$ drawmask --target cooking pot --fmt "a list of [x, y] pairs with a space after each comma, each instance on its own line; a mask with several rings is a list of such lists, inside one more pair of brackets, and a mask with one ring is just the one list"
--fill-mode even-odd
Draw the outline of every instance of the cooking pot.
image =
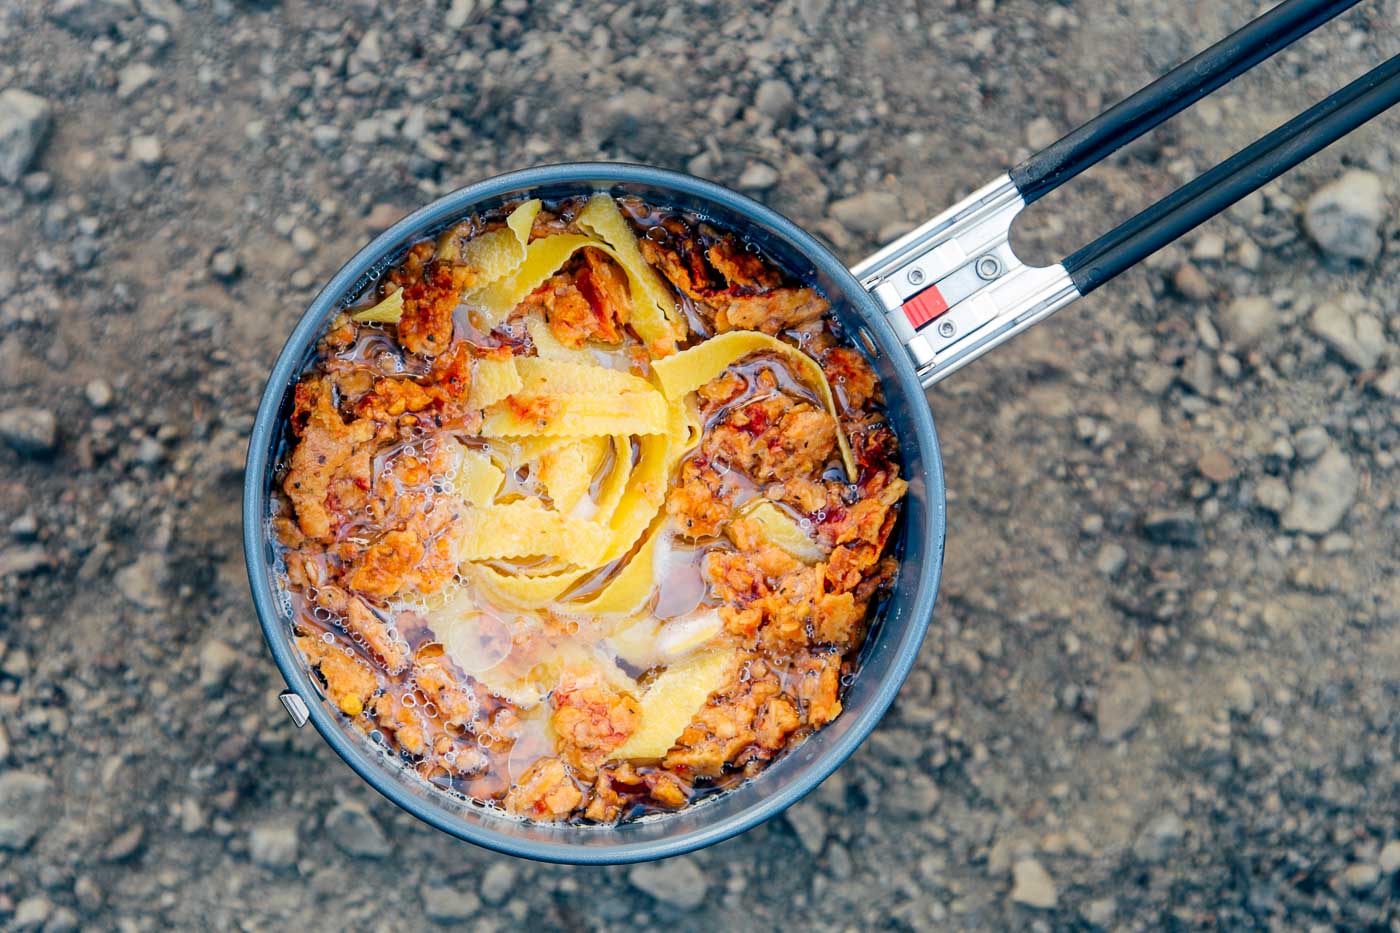
[[[674, 172], [638, 165], [591, 163], [551, 165], [506, 174], [460, 189], [403, 218], [353, 257], [323, 288], [300, 319], [272, 369], [250, 439], [243, 502], [245, 556], [256, 610], [273, 657], [288, 686], [281, 699], [298, 726], [309, 722], [362, 779], [411, 814], [456, 837], [513, 855], [578, 864], [619, 863], [667, 857], [719, 842], [779, 813], [808, 793], [853, 753], [886, 712], [913, 664], [935, 607], [947, 529], [943, 469], [926, 387], [1106, 281], [1391, 104], [1400, 93], [1396, 58], [1058, 265], [1037, 269], [1019, 261], [1009, 243], [1011, 220], [1029, 203], [1353, 3], [1290, 0], [854, 268], [849, 269], [821, 243], [779, 213], [720, 185]], [[879, 373], [909, 482], [897, 543], [900, 572], [861, 653], [858, 671], [843, 696], [843, 714], [747, 782], [684, 809], [614, 826], [535, 824], [438, 790], [347, 724], [323, 693], [291, 641], [290, 610], [275, 583], [276, 547], [269, 520], [273, 477], [296, 384], [329, 321], [412, 246], [472, 214], [529, 198], [554, 199], [599, 191], [689, 210], [739, 234], [828, 297], [834, 313]]]

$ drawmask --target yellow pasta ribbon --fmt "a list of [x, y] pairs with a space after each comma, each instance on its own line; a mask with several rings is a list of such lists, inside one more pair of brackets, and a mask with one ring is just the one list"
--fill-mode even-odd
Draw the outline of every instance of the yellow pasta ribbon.
[[672, 665], [656, 678], [640, 698], [641, 727], [609, 755], [609, 760], [661, 758], [672, 748], [711, 695], [722, 687], [737, 658], [736, 649], [715, 649], [698, 654]]
[[493, 279], [471, 290], [466, 297], [480, 312], [487, 327], [495, 327], [507, 318], [516, 306], [552, 276], [580, 249], [591, 246], [602, 251], [618, 262], [628, 277], [634, 310], [629, 323], [654, 355], [661, 356], [673, 351], [683, 329], [669, 293], [651, 268], [641, 256], [635, 237], [610, 198], [600, 195], [591, 200], [579, 217], [580, 224], [597, 235], [557, 234], [528, 243], [523, 260], [508, 275]]
[[392, 323], [397, 324], [401, 318], [403, 307], [403, 299], [402, 288], [397, 288], [378, 303], [371, 307], [351, 314], [351, 320], [360, 323]]
[[667, 402], [647, 381], [628, 373], [565, 361], [519, 358], [516, 363], [523, 385], [513, 396], [487, 408], [481, 432], [485, 437], [535, 436], [578, 437], [613, 434], [636, 435], [659, 434], [666, 430]]
[[612, 438], [614, 463], [603, 480], [597, 496], [597, 509], [594, 519], [600, 522], [609, 522], [627, 488], [633, 466], [631, 441], [626, 436], [618, 435]]
[[607, 452], [608, 440], [605, 436], [562, 440], [554, 440], [534, 458], [538, 466], [538, 478], [557, 510], [568, 513], [577, 505], [588, 491], [593, 479]]
[[611, 540], [603, 553], [602, 562], [614, 560], [627, 553], [663, 506], [671, 469], [684, 453], [682, 441], [689, 436], [686, 405], [679, 401], [671, 403], [668, 413], [667, 434], [640, 439], [641, 454], [629, 480], [628, 487], [610, 520]]
[[521, 204], [508, 215], [504, 228], [476, 236], [462, 243], [457, 228], [450, 232], [441, 240], [436, 254], [438, 259], [459, 262], [472, 268], [478, 273], [477, 286], [483, 286], [512, 273], [524, 260], [533, 223], [542, 206], [540, 199], [532, 199]]
[[850, 482], [854, 483], [859, 478], [854, 456], [840, 423], [832, 391], [824, 373], [816, 361], [795, 347], [767, 334], [751, 331], [731, 331], [711, 338], [695, 346], [666, 358], [653, 362], [652, 367], [667, 398], [674, 399], [688, 394], [722, 374], [728, 367], [754, 352], [770, 352], [780, 356], [793, 367], [799, 377], [818, 394], [828, 412], [836, 422], [836, 435], [840, 454]]
[[566, 605], [567, 611], [596, 615], [628, 615], [640, 609], [650, 596], [655, 587], [655, 557], [659, 542], [666, 538], [663, 529], [653, 529], [641, 546], [620, 571], [594, 596], [580, 603]]
[[494, 465], [488, 455], [482, 451], [470, 449], [464, 451], [460, 459], [458, 470], [454, 483], [458, 496], [469, 505], [478, 506], [485, 506], [490, 504], [503, 485], [504, 479], [504, 472]]
[[487, 326], [495, 327], [505, 320], [519, 303], [548, 279], [578, 250], [586, 246], [604, 246], [592, 237], [572, 234], [558, 234], [534, 241], [526, 247], [524, 258], [511, 273], [480, 288], [473, 289], [467, 296], [468, 301], [479, 309]]
[[826, 557], [826, 551], [801, 528], [793, 518], [766, 498], [760, 498], [741, 509], [740, 514], [758, 524], [768, 542], [807, 564], [815, 564]]
[[462, 542], [458, 557], [467, 561], [554, 555], [564, 556], [585, 566], [596, 565], [607, 545], [606, 532], [595, 522], [575, 519], [545, 507], [538, 499], [529, 498], [503, 504], [487, 506], [467, 511], [462, 520]]
[[523, 383], [517, 368], [516, 359], [512, 357], [507, 359], [482, 358], [477, 360], [474, 365], [472, 383], [467, 402], [469, 408], [483, 409], [519, 391], [522, 387]]
[[685, 329], [670, 292], [657, 273], [642, 257], [635, 234], [622, 215], [612, 197], [601, 192], [593, 196], [577, 217], [578, 224], [611, 247], [610, 253], [628, 275], [634, 306], [630, 324], [654, 354], [659, 356], [672, 351]]
[[466, 571], [476, 585], [494, 601], [500, 604], [521, 609], [537, 608], [549, 604], [572, 585], [585, 571], [573, 570], [535, 576], [520, 574], [507, 574], [486, 565], [469, 565]]

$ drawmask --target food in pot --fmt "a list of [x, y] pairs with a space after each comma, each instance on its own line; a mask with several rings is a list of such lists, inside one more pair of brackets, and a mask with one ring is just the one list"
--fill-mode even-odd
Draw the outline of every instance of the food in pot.
[[432, 241], [422, 241], [330, 323], [294, 392], [273, 514], [294, 641], [328, 697], [350, 723], [437, 787], [533, 820], [610, 823], [682, 807], [743, 780], [838, 716], [877, 604], [897, 572], [889, 544], [905, 485], [876, 375], [840, 329], [825, 298], [740, 239], [691, 214], [601, 194], [545, 204], [535, 199], [469, 218]]

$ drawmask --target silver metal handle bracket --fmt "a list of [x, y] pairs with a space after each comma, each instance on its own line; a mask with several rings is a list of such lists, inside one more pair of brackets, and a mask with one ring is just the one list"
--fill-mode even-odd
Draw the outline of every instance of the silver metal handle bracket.
[[279, 700], [297, 728], [303, 727], [310, 718], [309, 708], [303, 698], [292, 690], [283, 690], [279, 695]]
[[926, 388], [1081, 296], [1063, 265], [1029, 267], [1016, 256], [1010, 245], [1011, 224], [1026, 204], [1009, 175], [990, 184], [857, 265], [853, 270], [864, 286], [883, 302], [888, 320], [909, 351]]

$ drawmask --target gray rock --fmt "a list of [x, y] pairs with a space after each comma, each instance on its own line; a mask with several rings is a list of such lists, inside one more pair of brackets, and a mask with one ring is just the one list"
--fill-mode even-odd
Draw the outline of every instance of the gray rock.
[[1101, 547], [1095, 559], [1095, 569], [1102, 575], [1106, 577], [1114, 577], [1123, 570], [1127, 563], [1128, 557], [1126, 550], [1120, 545], [1116, 543], [1108, 543]]
[[153, 135], [139, 134], [131, 138], [128, 145], [128, 155], [139, 164], [149, 168], [158, 165], [162, 159], [162, 149], [159, 139]]
[[681, 856], [661, 861], [637, 864], [628, 871], [628, 879], [631, 885], [657, 901], [684, 910], [691, 910], [703, 903], [708, 889], [708, 882], [704, 873], [694, 859], [688, 856]]
[[502, 858], [492, 863], [483, 874], [480, 887], [481, 896], [488, 904], [497, 905], [503, 903], [514, 890], [518, 874], [514, 865]]
[[0, 438], [22, 457], [45, 457], [53, 452], [59, 443], [59, 422], [50, 410], [39, 408], [12, 408], [0, 411]]
[[184, 16], [183, 12], [175, 0], [136, 0], [141, 13], [149, 19], [165, 25], [171, 29], [177, 29], [182, 25]]
[[1190, 262], [1183, 262], [1178, 266], [1173, 275], [1173, 286], [1185, 297], [1194, 301], [1206, 301], [1212, 297], [1214, 291], [1209, 281], [1196, 265]]
[[12, 576], [20, 576], [48, 568], [52, 563], [50, 556], [41, 544], [33, 544], [8, 548], [0, 552], [0, 579]]
[[1013, 881], [1010, 897], [1014, 902], [1030, 907], [1041, 909], [1054, 909], [1058, 903], [1057, 889], [1054, 880], [1042, 865], [1032, 857], [1018, 860], [1012, 867]]
[[1194, 353], [1183, 366], [1178, 378], [1181, 383], [1197, 395], [1207, 397], [1213, 394], [1216, 383], [1214, 356], [1203, 349]]
[[140, 823], [135, 823], [119, 832], [109, 841], [102, 854], [103, 861], [110, 863], [122, 863], [130, 860], [140, 853], [144, 844], [144, 825]]
[[893, 220], [902, 219], [899, 197], [891, 193], [880, 191], [868, 191], [832, 202], [829, 211], [830, 216], [853, 233], [869, 238], [874, 238], [884, 226]]
[[1025, 136], [1027, 145], [1037, 151], [1046, 148], [1060, 138], [1060, 133], [1053, 122], [1044, 116], [1033, 118], [1026, 127]]
[[801, 802], [788, 809], [785, 813], [785, 820], [793, 830], [804, 850], [813, 856], [819, 855], [825, 844], [827, 832], [825, 814], [815, 802]]
[[348, 74], [353, 75], [365, 70], [374, 68], [382, 62], [381, 37], [378, 30], [371, 28], [365, 32], [356, 48], [351, 54], [347, 63]]
[[118, 73], [117, 90], [118, 99], [124, 100], [129, 99], [153, 80], [158, 74], [157, 70], [149, 64], [144, 62], [135, 62], [125, 67]]
[[1253, 496], [1255, 504], [1266, 511], [1279, 516], [1288, 509], [1291, 499], [1291, 494], [1287, 485], [1282, 479], [1272, 476], [1265, 476], [1259, 481], [1254, 490]]
[[421, 900], [425, 914], [431, 919], [442, 924], [458, 923], [473, 919], [481, 908], [481, 900], [473, 891], [448, 885], [425, 885], [421, 890]]
[[253, 862], [268, 868], [279, 869], [294, 867], [299, 851], [299, 835], [295, 826], [284, 820], [270, 820], [253, 827], [248, 838], [248, 847], [249, 855]]
[[753, 163], [746, 168], [737, 181], [738, 187], [744, 190], [768, 190], [776, 185], [780, 177], [776, 169], [764, 163]]
[[1096, 721], [1100, 738], [1107, 742], [1119, 741], [1133, 731], [1151, 707], [1153, 696], [1152, 685], [1143, 668], [1134, 664], [1124, 664], [1111, 672], [1099, 690], [1096, 714]]
[[215, 695], [222, 691], [242, 657], [238, 651], [219, 638], [209, 638], [201, 648], [199, 655], [199, 682], [202, 689], [208, 694]]
[[670, 107], [665, 98], [636, 87], [614, 95], [601, 95], [588, 106], [583, 119], [583, 133], [595, 147], [611, 142], [630, 154], [651, 161], [668, 161], [689, 156], [699, 149], [694, 138], [668, 117]]
[[777, 189], [777, 194], [785, 205], [790, 205], [794, 213], [812, 217], [821, 216], [825, 211], [830, 192], [821, 175], [798, 154], [790, 154], [781, 166], [780, 179]]
[[88, 402], [94, 409], [103, 410], [111, 405], [115, 397], [114, 390], [108, 382], [99, 378], [89, 381], [84, 388], [84, 394]]
[[1167, 812], [1149, 821], [1143, 828], [1133, 845], [1133, 854], [1140, 861], [1147, 863], [1156, 863], [1165, 860], [1176, 848], [1184, 838], [1186, 830], [1184, 822], [1175, 813]]
[[1239, 348], [1245, 350], [1254, 348], [1279, 331], [1282, 323], [1279, 313], [1271, 300], [1264, 296], [1247, 296], [1235, 299], [1226, 308], [1218, 321], [1220, 328], [1227, 340]]
[[42, 775], [23, 771], [8, 771], [0, 775], [0, 849], [23, 850], [48, 826], [53, 792], [52, 780]]
[[393, 849], [380, 825], [362, 804], [354, 801], [343, 801], [330, 811], [325, 822], [324, 832], [340, 850], [354, 857], [370, 859], [380, 859], [389, 855]]
[[20, 181], [47, 139], [52, 124], [52, 111], [48, 102], [42, 97], [18, 88], [10, 88], [0, 92], [0, 180], [12, 184]]
[[1359, 489], [1359, 477], [1349, 458], [1338, 447], [1332, 446], [1315, 461], [1294, 475], [1289, 506], [1280, 517], [1281, 525], [1285, 530], [1323, 536], [1337, 527], [1355, 502]]
[[1380, 228], [1386, 208], [1382, 178], [1370, 171], [1351, 170], [1317, 190], [1307, 201], [1304, 212], [1304, 230], [1324, 253], [1337, 259], [1373, 262], [1381, 251]]
[[55, 0], [47, 6], [46, 14], [49, 19], [68, 30], [81, 35], [101, 35], [114, 30], [122, 20], [135, 14], [135, 6], [128, 0]]
[[1295, 433], [1292, 439], [1292, 443], [1297, 456], [1304, 462], [1311, 462], [1316, 460], [1333, 444], [1325, 428], [1314, 425], [1302, 429]]
[[777, 79], [770, 79], [762, 82], [757, 88], [754, 99], [754, 105], [759, 112], [779, 125], [785, 125], [796, 111], [796, 99], [791, 87], [784, 81]]
[[1400, 399], [1400, 366], [1393, 366], [1384, 372], [1373, 382], [1371, 387], [1380, 394], [1390, 399]]
[[1378, 857], [1378, 866], [1387, 876], [1400, 872], [1400, 841], [1392, 840], [1382, 847]]
[[940, 801], [941, 793], [933, 779], [923, 774], [915, 773], [895, 782], [889, 789], [884, 798], [884, 802], [890, 814], [899, 817], [924, 818], [934, 810]]
[[308, 255], [314, 252], [319, 245], [319, 238], [309, 227], [298, 225], [292, 231], [290, 237], [293, 247], [301, 254]]
[[19, 540], [30, 541], [36, 539], [40, 526], [34, 511], [26, 511], [11, 522], [8, 528], [10, 534]]
[[1093, 899], [1087, 903], [1083, 910], [1083, 918], [1092, 925], [1106, 930], [1112, 923], [1116, 915], [1117, 909], [1116, 901], [1110, 897]]
[[1347, 294], [1320, 304], [1309, 318], [1308, 327], [1310, 332], [1324, 342], [1348, 363], [1359, 369], [1372, 369], [1388, 346], [1381, 322], [1374, 316], [1365, 311], [1365, 301], [1359, 295]]
[[168, 568], [163, 557], [155, 553], [146, 553], [134, 562], [118, 570], [113, 578], [117, 588], [130, 602], [142, 609], [155, 610], [165, 605], [165, 598], [162, 592], [168, 577]]
[[80, 908], [88, 914], [96, 914], [103, 907], [104, 897], [102, 890], [96, 882], [88, 875], [82, 875], [74, 882], [74, 895]]
[[1357, 863], [1348, 867], [1343, 874], [1344, 881], [1351, 890], [1360, 893], [1367, 892], [1374, 888], [1379, 881], [1381, 876], [1380, 870], [1376, 865], [1368, 863]]
[[1225, 700], [1228, 709], [1241, 715], [1247, 715], [1254, 710], [1255, 702], [1255, 696], [1252, 686], [1247, 678], [1240, 674], [1235, 674], [1225, 686]]
[[1198, 518], [1192, 512], [1177, 510], [1158, 510], [1150, 513], [1144, 518], [1142, 528], [1144, 537], [1155, 543], [1184, 548], [1198, 548], [1204, 543], [1204, 528]]
[[476, 7], [476, 0], [451, 0], [448, 10], [443, 19], [444, 24], [450, 29], [456, 30], [464, 27], [469, 21]]
[[40, 930], [49, 918], [54, 908], [53, 902], [42, 896], [32, 896], [24, 899], [17, 904], [11, 923], [11, 929], [18, 931], [31, 931]]
[[65, 906], [58, 906], [49, 917], [43, 928], [44, 933], [76, 933], [81, 927], [81, 921], [76, 912], [72, 908]]

